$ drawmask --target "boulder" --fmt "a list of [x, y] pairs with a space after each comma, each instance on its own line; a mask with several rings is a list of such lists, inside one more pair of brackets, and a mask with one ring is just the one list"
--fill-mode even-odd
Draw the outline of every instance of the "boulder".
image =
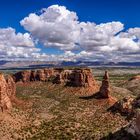
[[125, 114], [127, 115], [132, 114], [134, 113], [133, 104], [134, 99], [130, 97], [127, 97], [123, 98], [123, 99], [119, 101], [114, 104], [114, 108], [120, 112], [120, 113]]

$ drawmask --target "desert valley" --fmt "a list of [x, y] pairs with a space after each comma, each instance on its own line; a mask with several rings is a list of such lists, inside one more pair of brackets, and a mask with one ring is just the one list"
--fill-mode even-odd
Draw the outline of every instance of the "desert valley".
[[21, 140], [23, 139], [28, 140], [41, 139], [39, 140], [54, 139], [73, 139], [118, 140], [122, 139], [126, 140], [131, 139], [139, 139], [140, 130], [139, 126], [140, 122], [140, 114], [139, 110], [140, 104], [140, 98], [139, 94], [140, 88], [140, 82], [139, 69], [113, 68], [94, 68], [94, 69], [82, 67], [76, 68], [60, 67], [62, 68], [47, 68], [31, 70], [25, 70], [14, 72], [11, 71], [7, 72], [1, 72], [0, 79], [1, 85], [0, 83], [1, 96], [0, 101], [1, 105], [0, 116], [0, 138], [3, 140]]
[[27, 0], [0, 0], [0, 140], [140, 140], [140, 19], [140, 0]]

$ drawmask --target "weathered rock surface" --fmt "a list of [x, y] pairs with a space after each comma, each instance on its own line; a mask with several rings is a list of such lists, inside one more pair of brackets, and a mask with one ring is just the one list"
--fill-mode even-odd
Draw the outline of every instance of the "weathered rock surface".
[[6, 79], [7, 85], [7, 93], [10, 98], [15, 97], [16, 93], [16, 85], [12, 77], [13, 76], [8, 75]]
[[134, 80], [140, 80], [140, 75], [136, 75], [138, 76], [135, 76], [129, 79], [129, 81]]
[[51, 81], [55, 84], [60, 84], [62, 83], [68, 86], [83, 87], [97, 87], [97, 84], [92, 74], [92, 73], [91, 69], [83, 69], [85, 68], [77, 69], [68, 69], [58, 68], [50, 69], [44, 68], [46, 69], [34, 70], [22, 71], [14, 74], [13, 76], [16, 82], [22, 81], [23, 82], [40, 81], [41, 81], [45, 82], [49, 80], [49, 78], [53, 77], [53, 81]]
[[132, 121], [130, 125], [128, 125], [125, 129], [128, 133], [134, 136], [134, 138], [138, 139], [139, 140], [140, 138], [140, 112], [138, 111], [136, 115], [136, 119]]
[[100, 91], [99, 92], [101, 97], [104, 98], [109, 98], [110, 93], [110, 89], [109, 76], [107, 71], [105, 71], [105, 74], [103, 78], [102, 84], [100, 88]]
[[115, 109], [119, 111], [120, 113], [128, 115], [134, 113], [133, 104], [134, 99], [130, 97], [126, 97], [121, 100], [115, 103], [114, 108]]
[[0, 74], [0, 107], [2, 112], [7, 109], [10, 109], [12, 106], [11, 100], [12, 96], [16, 95], [15, 94], [15, 90], [16, 90], [14, 81], [13, 80], [11, 76], [8, 76], [7, 78], [7, 82], [4, 76], [2, 75], [4, 74]]

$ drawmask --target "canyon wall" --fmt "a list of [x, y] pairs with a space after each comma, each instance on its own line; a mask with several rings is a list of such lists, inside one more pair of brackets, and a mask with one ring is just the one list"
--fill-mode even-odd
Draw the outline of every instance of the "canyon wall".
[[9, 76], [5, 78], [3, 74], [0, 74], [0, 108], [3, 113], [4, 110], [11, 109], [12, 107], [12, 102], [11, 100], [13, 96], [15, 96], [16, 91], [16, 87], [15, 83], [13, 79], [9, 74]]
[[72, 69], [54, 68], [49, 69], [45, 68], [45, 69], [34, 70], [30, 70], [22, 71], [15, 73], [13, 76], [15, 80], [15, 82], [19, 82], [20, 81], [24, 82], [41, 81], [45, 82], [50, 80], [51, 81], [55, 84], [62, 84], [62, 83], [66, 85], [66, 86], [83, 87], [88, 87], [97, 86], [97, 84], [93, 76], [92, 71], [91, 69], [87, 68]]

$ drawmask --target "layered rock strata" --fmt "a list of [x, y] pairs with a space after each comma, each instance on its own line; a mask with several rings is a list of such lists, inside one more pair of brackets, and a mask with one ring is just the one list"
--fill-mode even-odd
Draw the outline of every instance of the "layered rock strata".
[[110, 89], [109, 76], [107, 71], [105, 71], [105, 74], [102, 81], [102, 85], [101, 85], [99, 93], [100, 93], [100, 97], [105, 98], [109, 98], [110, 92], [111, 90]]
[[6, 80], [3, 74], [0, 74], [0, 108], [2, 112], [5, 110], [10, 109], [12, 108], [12, 104], [11, 99], [14, 95], [15, 96], [16, 89], [15, 84], [15, 83], [12, 78], [11, 76], [8, 76]]

